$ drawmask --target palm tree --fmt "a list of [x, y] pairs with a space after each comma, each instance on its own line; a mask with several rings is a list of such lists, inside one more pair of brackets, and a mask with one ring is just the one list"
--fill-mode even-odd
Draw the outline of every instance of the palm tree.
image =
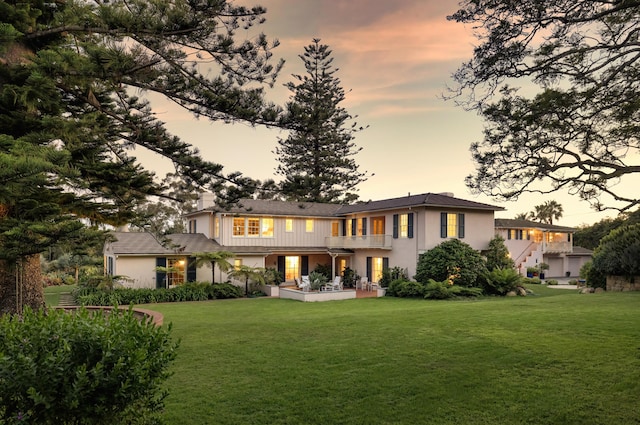
[[563, 209], [561, 205], [554, 200], [549, 201], [541, 205], [535, 206], [535, 212], [531, 213], [538, 221], [549, 224], [553, 224], [553, 219], [560, 219], [563, 214]]
[[251, 267], [244, 265], [240, 265], [240, 266], [230, 271], [228, 275], [239, 280], [245, 280], [245, 295], [248, 295], [248, 288], [249, 280], [259, 283], [264, 283], [264, 269], [260, 268]]
[[233, 266], [228, 260], [236, 255], [232, 252], [226, 251], [214, 251], [210, 252], [194, 252], [191, 256], [196, 258], [196, 268], [205, 265], [212, 267], [212, 285], [215, 281], [215, 267], [217, 263], [220, 273], [229, 271]]
[[521, 213], [517, 214], [514, 218], [516, 220], [529, 220], [533, 219], [535, 214], [532, 212], [528, 212], [530, 213]]

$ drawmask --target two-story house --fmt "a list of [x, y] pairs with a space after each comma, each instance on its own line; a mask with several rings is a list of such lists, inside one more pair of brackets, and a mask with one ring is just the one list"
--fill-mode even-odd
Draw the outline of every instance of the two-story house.
[[[457, 198], [447, 193], [426, 193], [376, 201], [371, 201], [348, 205], [245, 199], [229, 209], [217, 207], [213, 195], [205, 194], [200, 197], [197, 210], [187, 215], [189, 234], [171, 235], [172, 247], [165, 247], [146, 233], [114, 233], [116, 241], [105, 246], [106, 273], [129, 276], [137, 287], [161, 287], [184, 280], [211, 280], [211, 270], [195, 270], [190, 256], [193, 252], [226, 250], [234, 253], [233, 264], [277, 269], [288, 284], [307, 274], [319, 265], [330, 266], [333, 275], [340, 275], [347, 267], [377, 283], [386, 267], [401, 267], [411, 278], [415, 273], [419, 255], [449, 239], [456, 238], [481, 251], [487, 249], [490, 241], [494, 236], [494, 212], [504, 208]], [[218, 271], [216, 281], [224, 281], [228, 277]]]
[[591, 259], [592, 251], [573, 245], [574, 228], [536, 222], [527, 220], [505, 219], [495, 219], [495, 226], [496, 234], [502, 236], [516, 266], [522, 275], [526, 274], [526, 269], [530, 267], [536, 267], [545, 262], [549, 267], [548, 271], [544, 274], [548, 277], [562, 277], [579, 276], [579, 272], [582, 265]]
[[347, 266], [375, 283], [381, 278], [383, 268], [402, 267], [411, 276], [415, 275], [417, 261], [420, 254], [451, 238], [461, 239], [477, 250], [485, 250], [494, 234], [494, 212], [501, 207], [456, 198], [451, 194], [427, 193], [383, 200], [344, 205], [246, 199], [227, 211], [214, 205], [213, 196], [205, 195], [200, 198], [197, 211], [188, 214], [189, 232], [202, 233], [225, 249], [235, 253], [236, 264], [276, 268], [288, 282], [307, 274], [319, 264], [330, 266], [334, 275], [340, 275]]

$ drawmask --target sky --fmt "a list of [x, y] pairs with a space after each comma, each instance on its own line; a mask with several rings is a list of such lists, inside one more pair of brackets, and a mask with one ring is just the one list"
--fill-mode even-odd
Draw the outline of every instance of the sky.
[[[506, 209], [496, 213], [496, 218], [512, 218], [519, 213], [528, 212], [548, 200], [555, 200], [563, 206], [564, 216], [554, 224], [574, 226], [593, 223], [608, 216], [615, 216], [614, 212], [597, 213], [585, 202], [564, 192], [542, 195], [523, 195], [518, 201], [501, 202], [484, 195], [473, 195], [464, 183], [464, 178], [475, 170], [468, 147], [482, 138], [483, 123], [480, 117], [441, 97], [452, 84], [451, 74], [464, 62], [470, 59], [475, 41], [469, 28], [445, 18], [457, 9], [457, 2], [437, 0], [241, 0], [234, 3], [249, 6], [258, 4], [267, 8], [266, 23], [257, 27], [271, 39], [277, 38], [281, 43], [274, 51], [274, 57], [286, 59], [285, 65], [273, 89], [267, 89], [266, 97], [282, 106], [292, 94], [282, 85], [293, 80], [292, 75], [306, 72], [299, 56], [315, 37], [331, 48], [338, 77], [346, 93], [346, 100], [341, 104], [359, 125], [370, 127], [356, 134], [354, 143], [363, 149], [354, 158], [361, 171], [366, 171], [371, 176], [357, 187], [360, 200], [377, 200], [429, 192], [449, 192], [460, 198], [496, 205]], [[238, 171], [254, 179], [281, 179], [274, 173], [279, 161], [274, 153], [278, 138], [286, 138], [286, 132], [238, 123], [228, 124], [197, 119], [178, 107], [166, 102], [154, 103], [154, 109], [169, 131], [198, 148], [206, 160], [222, 164], [226, 173]], [[239, 38], [256, 34], [238, 31]]]

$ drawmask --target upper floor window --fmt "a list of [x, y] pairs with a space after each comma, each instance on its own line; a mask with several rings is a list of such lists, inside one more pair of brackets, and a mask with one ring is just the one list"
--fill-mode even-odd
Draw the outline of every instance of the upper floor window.
[[340, 223], [336, 221], [333, 221], [331, 225], [332, 236], [335, 237], [339, 236]]
[[314, 232], [314, 220], [312, 219], [306, 219], [305, 224], [305, 231], [308, 233]]
[[197, 233], [197, 221], [195, 220], [189, 220], [188, 223], [188, 233]]
[[465, 214], [461, 213], [451, 213], [441, 212], [441, 238], [458, 238], [462, 239], [465, 235]]
[[220, 234], [220, 221], [218, 217], [219, 216], [214, 216], [214, 232], [215, 238], [219, 238]]
[[252, 238], [263, 237], [273, 237], [274, 230], [273, 218], [263, 217], [233, 217], [233, 237], [248, 237]]
[[524, 229], [507, 229], [507, 240], [522, 240], [526, 238], [529, 239], [529, 234], [528, 232], [523, 230]]
[[288, 232], [293, 232], [293, 219], [289, 218], [288, 218], [286, 219], [285, 220], [285, 231]]
[[404, 214], [393, 214], [393, 238], [413, 238], [414, 213], [408, 213]]

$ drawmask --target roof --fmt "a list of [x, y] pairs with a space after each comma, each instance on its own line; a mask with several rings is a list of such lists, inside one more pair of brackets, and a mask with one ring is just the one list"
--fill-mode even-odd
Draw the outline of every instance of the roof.
[[423, 194], [413, 195], [377, 201], [371, 201], [349, 205], [344, 205], [338, 210], [337, 214], [342, 215], [361, 212], [387, 210], [414, 207], [437, 207], [456, 208], [497, 211], [505, 208], [492, 205], [466, 200], [454, 197], [448, 194], [425, 193]]
[[570, 256], [574, 255], [573, 256], [593, 255], [593, 251], [589, 249], [579, 246], [573, 246], [573, 248], [572, 253], [571, 253], [566, 254]]
[[495, 228], [533, 228], [545, 230], [564, 232], [575, 232], [576, 229], [572, 227], [561, 226], [549, 224], [527, 220], [515, 219], [507, 219], [495, 218]]
[[249, 213], [254, 214], [281, 216], [293, 216], [322, 217], [333, 216], [340, 207], [339, 204], [304, 202], [270, 200], [252, 199], [241, 199], [239, 203], [228, 209], [222, 209], [218, 207], [211, 207], [204, 209], [209, 211], [226, 212], [233, 214], [245, 214]]
[[112, 253], [120, 255], [160, 255], [183, 254], [191, 254], [195, 252], [208, 252], [217, 251], [223, 249], [220, 245], [209, 239], [203, 234], [172, 234], [166, 236], [170, 244], [165, 246], [152, 234], [144, 232], [112, 232], [115, 240], [109, 243]]

